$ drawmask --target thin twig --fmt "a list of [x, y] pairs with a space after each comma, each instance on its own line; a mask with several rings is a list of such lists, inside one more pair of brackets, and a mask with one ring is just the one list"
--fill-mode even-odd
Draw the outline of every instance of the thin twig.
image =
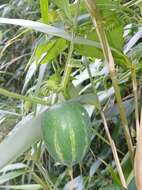
[[108, 127], [107, 122], [105, 116], [103, 112], [101, 112], [101, 116], [103, 120], [103, 125], [104, 123], [105, 130], [107, 134], [110, 144], [113, 154], [117, 169], [117, 170], [119, 174], [119, 176], [121, 180], [122, 186], [125, 188], [127, 188], [127, 184], [123, 173], [119, 158], [118, 156], [116, 147], [114, 142], [112, 138], [111, 137]]

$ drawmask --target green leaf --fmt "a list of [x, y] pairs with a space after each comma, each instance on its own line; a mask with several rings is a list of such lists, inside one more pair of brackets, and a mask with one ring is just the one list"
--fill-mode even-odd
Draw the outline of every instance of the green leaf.
[[[133, 170], [133, 169], [130, 156], [129, 153], [127, 153], [122, 160], [121, 165], [122, 165], [122, 169], [124, 173], [125, 178], [128, 179], [128, 178], [130, 174]], [[130, 105], [130, 102], [129, 103]]]
[[21, 190], [41, 190], [42, 188], [42, 186], [38, 184], [31, 184], [29, 185], [9, 185], [5, 186], [7, 185], [3, 186], [0, 186], [0, 188], [8, 189]]
[[[69, 34], [63, 30], [63, 29], [52, 26], [38, 22], [33, 21], [29, 20], [19, 19], [14, 19], [4, 18], [0, 17], [0, 23], [3, 24], [8, 24], [17, 25], [33, 29], [33, 30], [44, 33], [49, 35], [63, 38], [69, 41], [72, 41], [72, 35]], [[73, 42], [76, 44], [83, 44], [88, 45], [94, 47], [101, 48], [100, 43], [86, 39], [82, 37], [74, 37]]]
[[[102, 50], [95, 47], [89, 45], [85, 45], [79, 44], [80, 45], [75, 45], [75, 48], [78, 53], [84, 56], [93, 57], [99, 58], [103, 58], [103, 54]], [[88, 28], [86, 33], [86, 30], [82, 32], [82, 35], [84, 35], [88, 38], [87, 39], [94, 41], [97, 41], [99, 44], [99, 40], [98, 38], [95, 30], [91, 31], [90, 32], [90, 28]]]
[[111, 165], [108, 165], [108, 169], [112, 177], [114, 183], [119, 186], [120, 185], [121, 185], [120, 179], [119, 178], [114, 170]]
[[108, 41], [111, 47], [112, 47], [121, 51], [123, 50], [124, 43], [123, 34], [123, 26], [120, 22], [115, 13], [112, 13], [106, 20], [105, 27], [104, 25]]
[[[107, 167], [108, 172], [109, 172], [112, 177], [113, 182], [116, 186], [120, 187], [121, 186], [121, 182], [119, 177], [118, 177], [117, 173], [112, 166], [103, 160], [101, 158], [101, 160]], [[110, 189], [109, 188], [109, 190], [110, 190]], [[116, 190], [117, 190], [117, 189], [116, 188]]]
[[30, 65], [27, 71], [24, 84], [23, 86], [22, 93], [24, 92], [29, 83], [36, 72], [38, 68], [34, 60]]
[[15, 172], [10, 172], [0, 176], [0, 184], [2, 184], [6, 182], [19, 176], [25, 174], [26, 171], [13, 171]]
[[67, 44], [66, 40], [62, 39], [55, 39], [57, 40], [48, 41], [44, 43], [39, 45], [37, 48], [37, 49], [35, 53], [36, 63], [39, 64], [39, 63], [42, 64], [48, 63], [49, 61], [55, 58], [56, 58], [65, 48], [66, 50]]
[[[104, 24], [104, 29], [106, 33], [109, 44], [111, 47], [116, 49], [122, 52], [124, 43], [123, 34], [123, 27], [120, 22], [115, 13], [113, 13], [102, 21], [106, 24]], [[103, 54], [101, 49], [94, 47], [93, 47], [86, 45], [76, 45], [76, 50], [82, 55], [99, 58], [103, 58]], [[87, 28], [86, 26], [86, 28], [83, 32], [82, 30], [81, 33], [82, 35], [87, 37], [87, 39], [94, 41], [99, 43], [99, 40], [95, 29], [93, 30], [92, 31], [90, 27]]]
[[1, 169], [9, 163], [13, 161], [25, 151], [34, 143], [41, 139], [41, 120], [42, 114], [41, 114], [34, 118], [29, 114], [29, 115], [22, 119], [24, 120], [20, 121], [4, 140], [0, 143], [0, 169]]
[[117, 9], [120, 2], [120, 0], [96, 0], [96, 3], [99, 9], [100, 9], [101, 15], [103, 18], [107, 16], [111, 15], [112, 11], [113, 13], [116, 7]]
[[82, 103], [82, 104], [95, 105], [96, 108], [97, 106], [97, 101], [95, 96], [93, 95], [95, 94], [84, 94], [86, 95], [81, 95], [73, 99], [75, 101]]
[[[115, 13], [111, 13], [111, 15], [107, 16], [104, 20], [103, 18], [104, 25], [104, 29], [106, 33], [109, 44], [112, 48], [116, 49], [122, 52], [124, 43], [123, 34], [123, 27], [120, 22], [118, 18]], [[82, 55], [99, 58], [103, 59], [103, 54], [102, 50], [96, 47], [94, 47], [86, 45], [76, 45], [75, 47], [78, 52]], [[88, 40], [94, 41], [99, 43], [99, 40], [95, 29], [93, 30], [91, 30], [90, 26], [88, 27], [86, 27], [84, 31], [83, 29], [81, 32], [82, 35], [87, 37]], [[115, 53], [115, 58], [118, 57]], [[120, 61], [119, 62], [120, 64]]]
[[10, 164], [6, 166], [1, 170], [0, 169], [0, 173], [7, 173], [11, 171], [19, 170], [28, 168], [28, 166], [22, 163], [17, 163], [13, 164]]
[[[38, 22], [30, 21], [32, 20], [15, 19], [1, 18], [0, 16], [0, 23], [7, 24], [17, 25], [33, 29], [33, 30], [54, 36], [60, 37], [65, 39], [69, 41], [72, 41], [72, 36], [66, 32], [62, 29], [48, 25], [43, 24]], [[80, 44], [81, 46], [79, 46], [78, 51], [81, 55], [82, 54], [81, 51], [84, 51], [84, 56], [86, 52], [93, 52], [93, 55], [91, 56], [103, 58], [102, 57], [102, 55], [100, 43], [97, 41], [90, 40], [83, 37], [77, 36], [73, 39], [74, 44]], [[117, 63], [124, 63], [121, 65], [126, 65], [128, 68], [128, 66], [124, 58], [124, 55], [119, 51], [113, 48], [112, 49], [115, 60], [117, 57]], [[79, 48], [83, 47], [83, 50]], [[130, 65], [129, 66], [130, 68]]]
[[1, 42], [3, 34], [1, 30], [0, 33], [0, 42]]
[[55, 4], [62, 10], [63, 10], [66, 16], [70, 21], [72, 17], [71, 15], [71, 11], [70, 7], [69, 2], [68, 0], [55, 0]]
[[137, 190], [134, 178], [133, 178], [128, 187], [128, 190]]

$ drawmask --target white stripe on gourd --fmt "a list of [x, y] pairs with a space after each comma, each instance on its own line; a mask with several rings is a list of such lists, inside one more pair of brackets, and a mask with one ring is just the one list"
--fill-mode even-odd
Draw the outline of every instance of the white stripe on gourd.
[[75, 141], [75, 137], [74, 130], [71, 128], [69, 128], [69, 132], [71, 145], [72, 155], [72, 161], [74, 161], [76, 157], [76, 146], [75, 148], [76, 144]]
[[61, 151], [61, 149], [58, 143], [57, 138], [57, 132], [55, 129], [54, 136], [54, 144], [56, 153], [58, 156], [61, 162], [64, 160], [64, 157]]

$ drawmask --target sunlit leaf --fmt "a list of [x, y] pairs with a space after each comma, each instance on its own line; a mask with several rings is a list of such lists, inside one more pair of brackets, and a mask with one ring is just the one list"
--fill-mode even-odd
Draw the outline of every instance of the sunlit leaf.
[[67, 46], [66, 40], [62, 39], [58, 39], [54, 40], [48, 41], [39, 45], [36, 50], [35, 55], [36, 61], [38, 65], [39, 63], [42, 64], [47, 63], [51, 60], [57, 57]]
[[23, 92], [24, 92], [27, 86], [35, 73], [37, 69], [37, 66], [35, 61], [33, 61], [31, 65], [30, 65], [28, 70], [26, 74], [24, 85], [22, 91]]

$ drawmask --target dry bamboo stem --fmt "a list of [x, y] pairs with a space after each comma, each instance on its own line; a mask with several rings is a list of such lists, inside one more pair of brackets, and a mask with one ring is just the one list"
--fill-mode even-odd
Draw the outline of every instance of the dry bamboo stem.
[[114, 159], [116, 164], [117, 170], [119, 174], [120, 179], [123, 187], [126, 188], [127, 188], [127, 184], [123, 173], [119, 158], [118, 156], [116, 147], [114, 142], [110, 134], [107, 123], [105, 116], [103, 112], [101, 112], [101, 117], [102, 117], [105, 129], [106, 132], [109, 140], [113, 155]]

